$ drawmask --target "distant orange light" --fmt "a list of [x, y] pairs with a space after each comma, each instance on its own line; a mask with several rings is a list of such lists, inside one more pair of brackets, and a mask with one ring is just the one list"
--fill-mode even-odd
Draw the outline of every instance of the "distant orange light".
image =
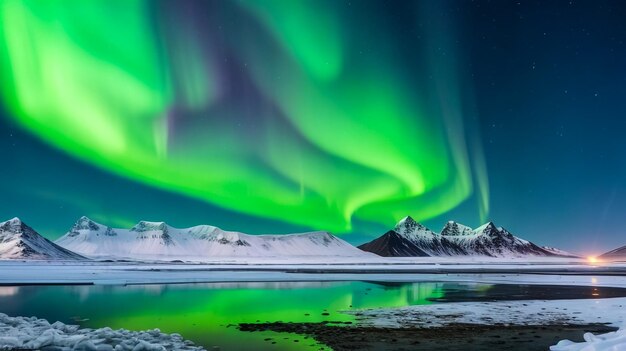
[[586, 259], [588, 259], [589, 263], [595, 263], [599, 262], [598, 258], [594, 256], [590, 256]]

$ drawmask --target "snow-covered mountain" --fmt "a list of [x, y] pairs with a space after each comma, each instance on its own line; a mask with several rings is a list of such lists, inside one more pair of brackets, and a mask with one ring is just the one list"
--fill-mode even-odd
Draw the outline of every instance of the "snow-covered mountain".
[[621, 261], [626, 261], [626, 246], [622, 246], [622, 247], [615, 249], [605, 253], [598, 257], [598, 259], [612, 261], [610, 260]]
[[99, 224], [86, 217], [81, 217], [71, 229], [62, 237], [55, 241], [56, 244], [89, 257], [106, 257], [152, 259], [235, 257], [273, 257], [296, 256], [335, 256], [362, 257], [368, 254], [327, 232], [313, 232], [297, 234], [275, 235], [250, 235], [242, 233], [222, 230], [213, 226], [203, 225], [182, 229], [174, 228], [162, 222], [153, 222], [141, 221], [130, 229], [116, 229]]
[[394, 229], [389, 231], [378, 238], [359, 247], [360, 249], [377, 254], [381, 256], [390, 257], [434, 256], [445, 256], [462, 255], [467, 254], [465, 250], [453, 240], [451, 240], [446, 236], [439, 235], [415, 221], [410, 217], [406, 217], [397, 224]]
[[57, 245], [45, 238], [24, 223], [18, 218], [14, 218], [4, 222], [0, 222], [0, 259], [40, 259], [47, 260], [51, 259], [66, 260], [86, 259], [81, 256]]
[[497, 227], [491, 222], [485, 224], [476, 229], [471, 228], [452, 221], [447, 222], [440, 234], [435, 233], [417, 222], [410, 217], [406, 217], [399, 222], [396, 227], [374, 240], [359, 246], [360, 249], [378, 254], [382, 256], [394, 256], [398, 257], [415, 256], [449, 256], [472, 255], [498, 257], [547, 256], [563, 256], [556, 251], [542, 248], [533, 243], [517, 237], [513, 235], [504, 228]]
[[[470, 236], [475, 234], [473, 229], [467, 226], [457, 223], [453, 221], [448, 221], [442, 230], [440, 234], [443, 236]], [[407, 218], [412, 220], [412, 218], [408, 217]]]

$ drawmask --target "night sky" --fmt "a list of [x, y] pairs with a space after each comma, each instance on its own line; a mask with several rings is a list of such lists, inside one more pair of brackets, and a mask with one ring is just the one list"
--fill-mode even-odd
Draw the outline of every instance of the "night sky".
[[5, 163], [0, 174], [0, 219], [19, 217], [50, 239], [61, 236], [81, 214], [113, 227], [129, 227], [140, 220], [165, 221], [178, 228], [205, 223], [255, 234], [327, 229], [356, 244], [380, 235], [407, 214], [437, 231], [450, 219], [475, 227], [490, 219], [526, 240], [592, 255], [626, 244], [626, 4], [619, 1], [176, 1], [76, 1], [64, 2], [3, 0], [0, 7], [0, 154]]

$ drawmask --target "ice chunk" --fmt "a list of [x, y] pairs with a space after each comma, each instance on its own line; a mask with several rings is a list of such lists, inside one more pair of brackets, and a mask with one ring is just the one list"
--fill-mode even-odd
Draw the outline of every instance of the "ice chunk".
[[0, 313], [0, 349], [40, 349], [44, 351], [131, 351], [204, 350], [204, 348], [195, 346], [191, 341], [185, 340], [178, 334], [167, 335], [158, 329], [134, 332], [123, 329], [114, 330], [110, 328], [90, 329], [81, 329], [77, 326], [56, 322], [51, 324], [45, 320], [32, 317], [11, 317]]
[[622, 327], [617, 331], [599, 335], [594, 335], [591, 333], [584, 333], [584, 342], [576, 343], [569, 340], [560, 340], [557, 344], [550, 347], [550, 351], [626, 351], [626, 328]]

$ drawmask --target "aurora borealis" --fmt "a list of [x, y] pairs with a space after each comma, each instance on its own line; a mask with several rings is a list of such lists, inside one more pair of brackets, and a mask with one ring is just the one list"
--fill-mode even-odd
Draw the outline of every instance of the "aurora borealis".
[[[171, 12], [140, 1], [86, 1], [67, 6], [60, 2], [8, 2], [3, 3], [3, 35], [7, 44], [3, 59], [6, 98], [10, 112], [19, 124], [47, 142], [83, 160], [132, 179], [200, 199], [238, 212], [342, 232], [350, 230], [353, 217], [382, 224], [405, 217], [408, 208], [423, 220], [452, 209], [472, 194], [474, 173], [485, 176], [484, 168], [473, 173], [466, 144], [455, 141], [464, 134], [448, 136], [459, 128], [463, 112], [459, 102], [444, 106], [429, 106], [401, 73], [393, 71], [395, 48], [384, 49], [366, 59], [354, 58], [355, 46], [362, 46], [365, 38], [353, 37], [349, 42], [341, 30], [341, 11], [326, 9], [327, 16], [315, 14], [318, 7], [330, 4], [297, 1], [285, 6], [283, 1], [228, 3], [206, 7], [196, 4]], [[190, 12], [204, 11], [209, 19], [213, 12], [229, 12], [250, 22], [246, 31], [223, 20], [227, 35], [215, 35], [198, 24], [184, 22]], [[432, 99], [448, 97], [459, 100], [459, 92], [446, 88]], [[109, 16], [120, 17], [118, 24], [112, 29]], [[418, 88], [437, 88], [437, 79]]]
[[[20, 216], [52, 238], [83, 214], [105, 223], [126, 226], [141, 219], [164, 220], [181, 227], [204, 223], [252, 233], [323, 229], [352, 238], [374, 237], [406, 214], [437, 227], [450, 218], [475, 226], [490, 218], [525, 237], [555, 245], [569, 235], [592, 235], [600, 241], [614, 236], [623, 191], [624, 143], [610, 137], [625, 124], [615, 117], [626, 110], [616, 94], [625, 92], [622, 65], [601, 65], [604, 59], [624, 63], [623, 28], [613, 17], [622, 10], [616, 3], [557, 3], [541, 8], [538, 3], [423, 1], [418, 2], [277, 0], [249, 1], [6, 1], [0, 2], [0, 80], [2, 152], [10, 167], [2, 173], [0, 193], [9, 200], [0, 206], [2, 218]], [[588, 126], [591, 114], [609, 127], [604, 131]], [[580, 163], [599, 167], [600, 174], [585, 174]], [[584, 204], [595, 195], [600, 208], [588, 209]], [[581, 71], [587, 61], [597, 70]], [[596, 222], [577, 220], [583, 214]], [[541, 228], [551, 228], [549, 239]]]

